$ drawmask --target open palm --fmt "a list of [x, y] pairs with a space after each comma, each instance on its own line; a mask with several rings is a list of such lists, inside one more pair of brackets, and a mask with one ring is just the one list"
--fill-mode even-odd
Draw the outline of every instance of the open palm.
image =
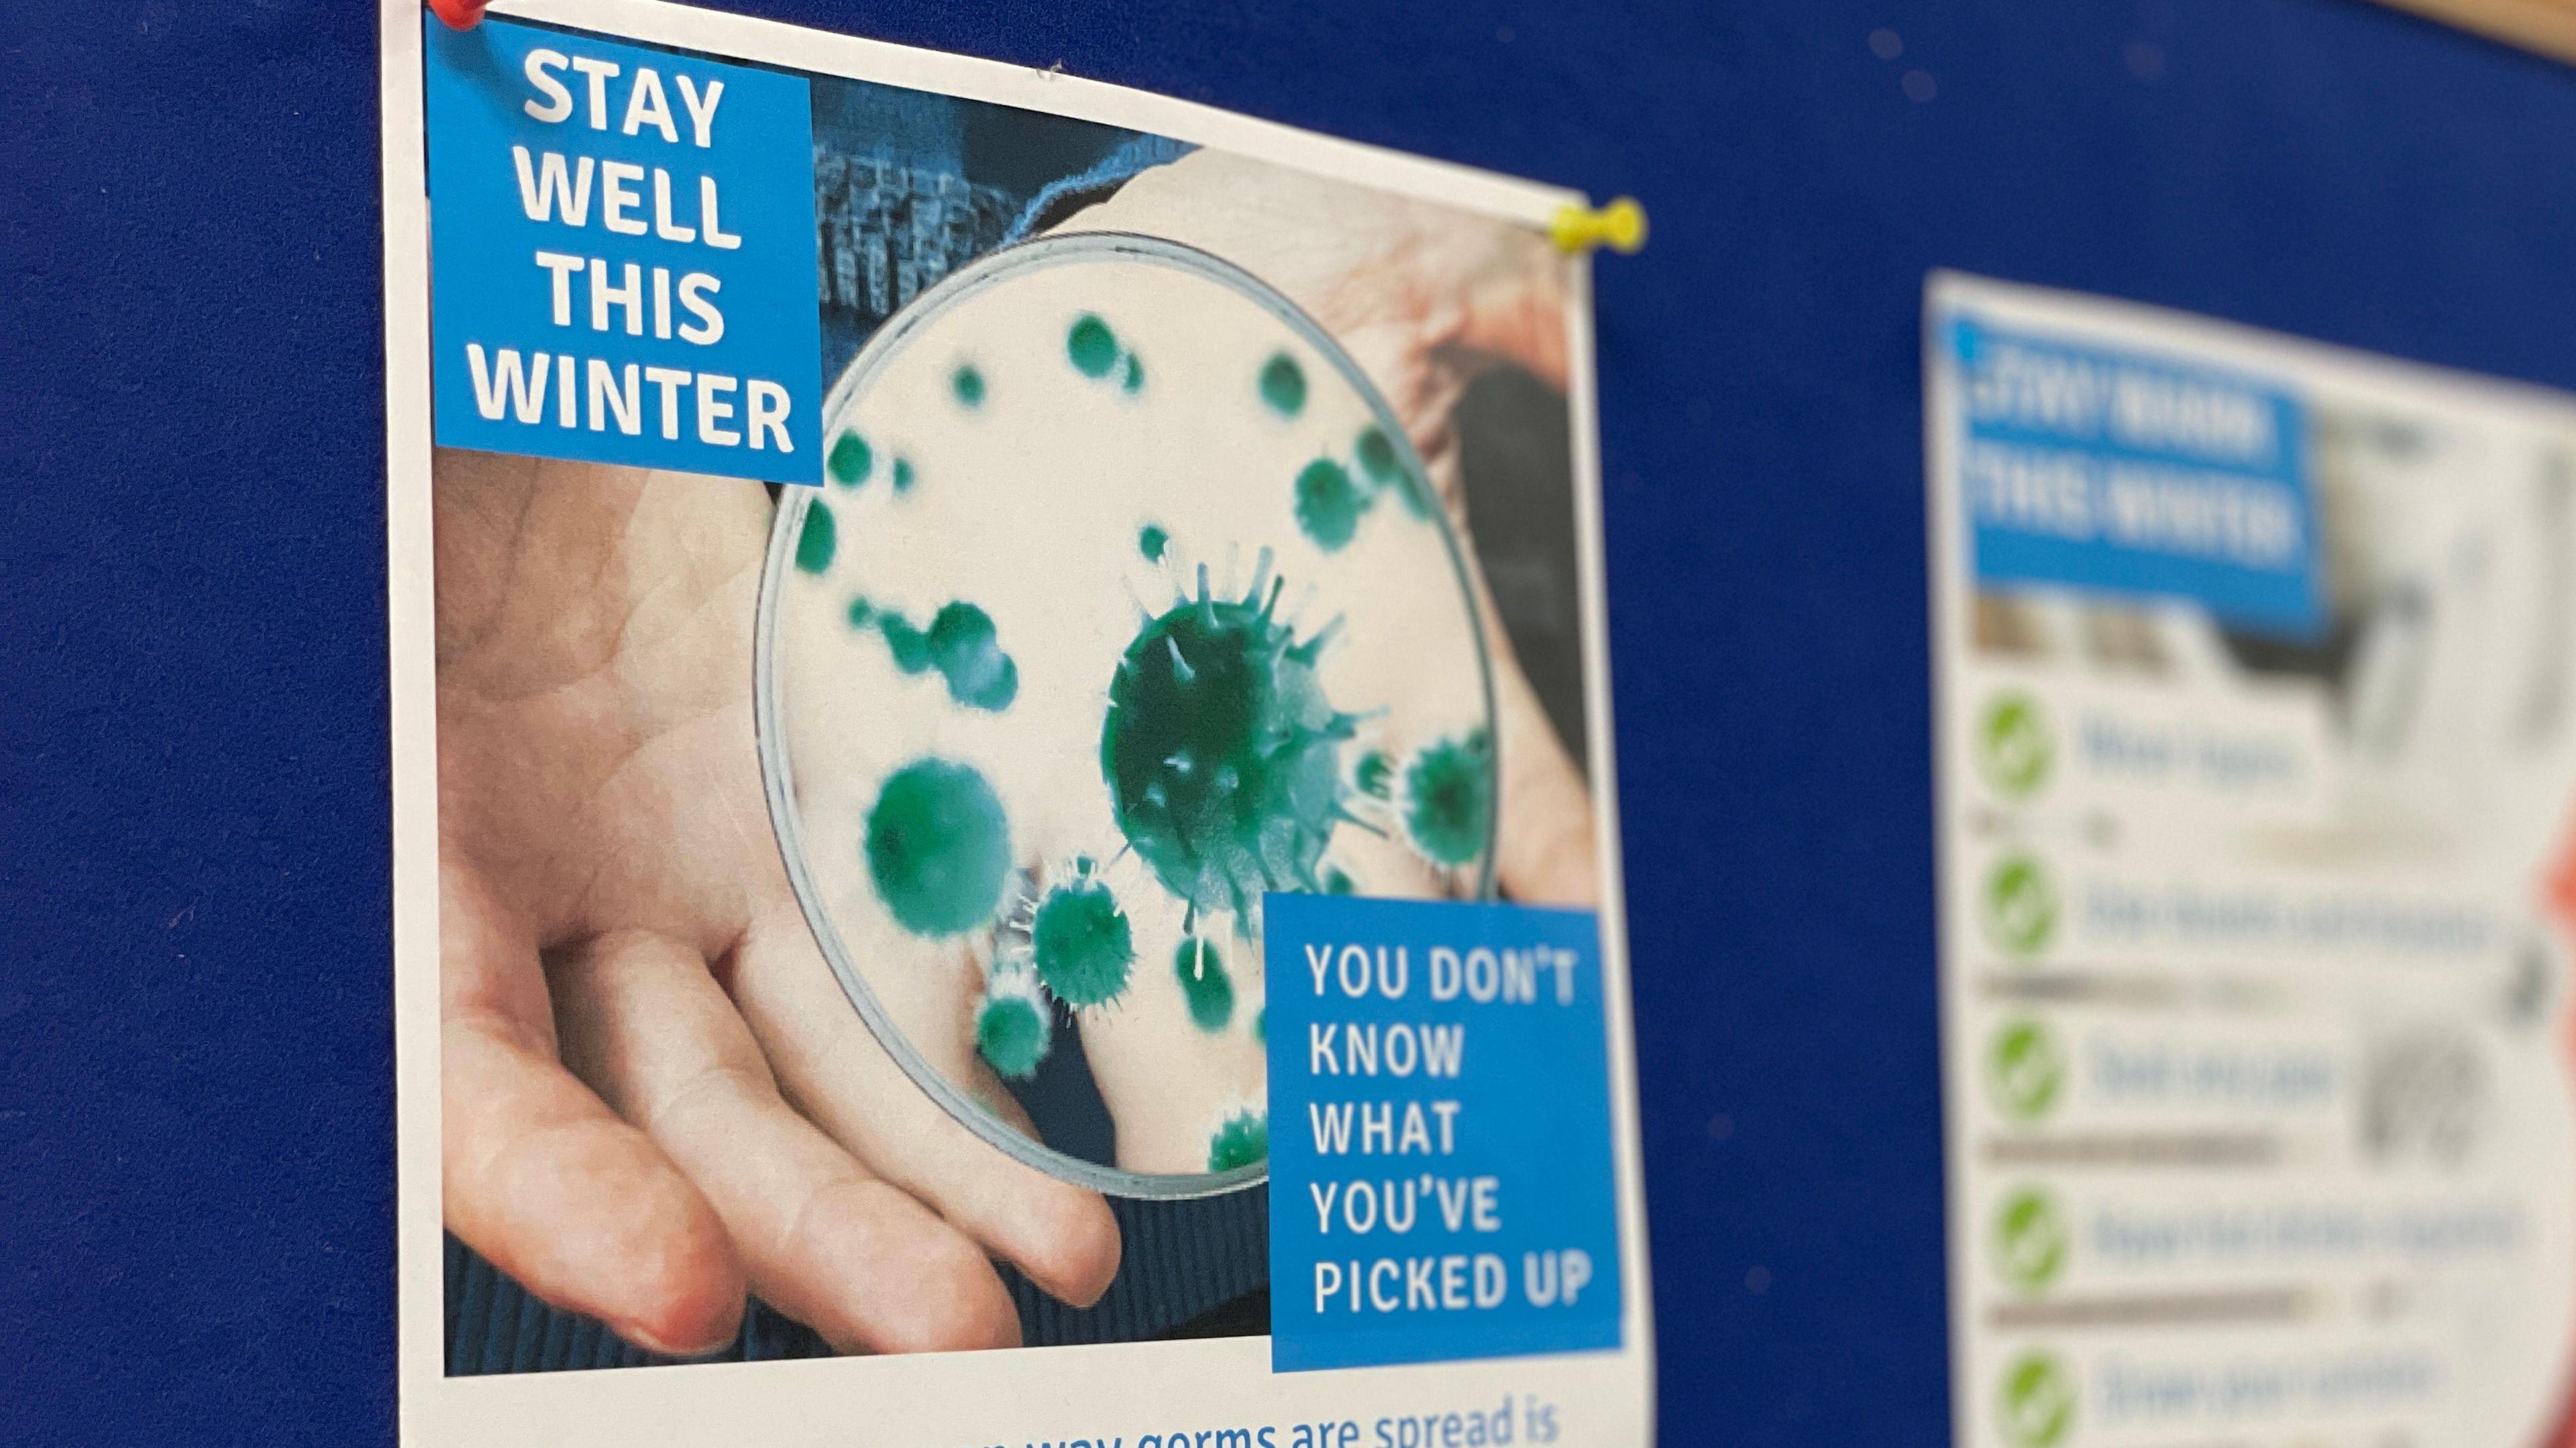
[[449, 450], [435, 470], [442, 962], [444, 1203], [450, 1229], [548, 1300], [599, 1317], [635, 1342], [677, 1353], [713, 1350], [732, 1338], [748, 1288], [850, 1349], [887, 1351], [1011, 1345], [1018, 1321], [987, 1253], [1010, 1259], [1040, 1285], [1076, 1304], [1095, 1300], [1117, 1270], [1118, 1233], [1103, 1201], [1008, 1160], [916, 1091], [847, 1007], [797, 911], [765, 815], [750, 716], [750, 639], [769, 503], [758, 484]]

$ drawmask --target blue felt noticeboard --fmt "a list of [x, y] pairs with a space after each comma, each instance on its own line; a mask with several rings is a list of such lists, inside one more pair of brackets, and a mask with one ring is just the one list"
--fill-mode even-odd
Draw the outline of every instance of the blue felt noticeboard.
[[[1130, 83], [1382, 144], [1647, 200], [1652, 246], [1598, 269], [1606, 543], [1664, 1442], [1763, 1445], [1941, 1442], [1947, 1437], [1918, 328], [1924, 273], [1937, 266], [2140, 299], [2429, 362], [2576, 387], [2576, 299], [2564, 263], [2576, 222], [2576, 72], [2351, 0], [1743, 0], [1697, 5], [1089, 0], [1001, 4], [732, 0], [732, 8]], [[393, 1438], [392, 1120], [382, 338], [375, 7], [336, 0], [1, 6], [0, 174], [0, 1210], [0, 1442], [386, 1444]]]

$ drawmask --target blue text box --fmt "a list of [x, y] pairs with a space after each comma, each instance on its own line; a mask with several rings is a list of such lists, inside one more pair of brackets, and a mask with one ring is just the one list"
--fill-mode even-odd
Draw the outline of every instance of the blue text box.
[[1587, 912], [1276, 893], [1263, 902], [1269, 1058], [1273, 1369], [1287, 1371], [1617, 1348], [1622, 1338], [1617, 1207], [1597, 919]]
[[2178, 598], [2199, 604], [2223, 623], [2289, 637], [2312, 637], [2324, 622], [2304, 407], [2286, 388], [2231, 371], [1998, 329], [1964, 316], [1945, 320], [1948, 360], [1957, 370], [1957, 484], [1968, 521], [1979, 584], [2053, 584], [2140, 598]]
[[820, 482], [820, 353], [809, 87], [804, 78], [491, 19], [460, 33], [424, 14], [432, 255], [435, 433], [441, 445], [789, 482]]

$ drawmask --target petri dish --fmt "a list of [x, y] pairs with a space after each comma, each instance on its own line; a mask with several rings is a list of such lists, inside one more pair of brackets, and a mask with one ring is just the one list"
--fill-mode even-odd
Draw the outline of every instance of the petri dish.
[[1155, 238], [1087, 232], [994, 251], [927, 290], [870, 338], [826, 399], [824, 484], [783, 489], [761, 582], [754, 711], [771, 820], [803, 915], [851, 1006], [922, 1091], [1003, 1151], [1065, 1180], [1130, 1197], [1192, 1197], [1256, 1186], [1268, 1175], [1261, 897], [1288, 890], [1437, 899], [1491, 896], [1499, 771], [1484, 624], [1456, 534], [1393, 410], [1331, 336], [1268, 285], [1216, 256]]

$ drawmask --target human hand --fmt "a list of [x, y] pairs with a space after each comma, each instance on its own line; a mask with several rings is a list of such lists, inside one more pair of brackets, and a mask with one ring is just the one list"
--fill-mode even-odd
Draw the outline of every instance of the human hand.
[[633, 1342], [668, 1353], [710, 1352], [733, 1338], [748, 1287], [846, 1350], [902, 1351], [1015, 1345], [1018, 1319], [986, 1252], [1010, 1259], [1047, 1291], [1079, 1305], [1096, 1300], [1118, 1269], [1119, 1233], [1102, 1200], [1007, 1159], [918, 1092], [847, 1006], [796, 908], [766, 818], [750, 720], [750, 652], [757, 585], [771, 508], [754, 483], [443, 450], [435, 464], [442, 1009], [443, 1198], [449, 1228], [544, 1299], [600, 1318]]

